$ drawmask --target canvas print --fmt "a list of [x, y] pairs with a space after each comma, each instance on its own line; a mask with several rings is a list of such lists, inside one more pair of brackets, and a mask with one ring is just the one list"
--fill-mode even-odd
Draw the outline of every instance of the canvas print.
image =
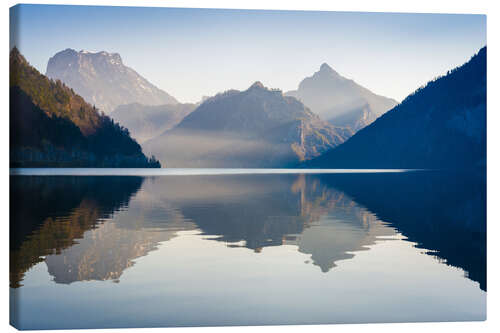
[[253, 325], [473, 321], [486, 320], [486, 94], [487, 80], [486, 15], [448, 14], [80, 6], [20, 4], [10, 8], [10, 324], [19, 329], [58, 329]]

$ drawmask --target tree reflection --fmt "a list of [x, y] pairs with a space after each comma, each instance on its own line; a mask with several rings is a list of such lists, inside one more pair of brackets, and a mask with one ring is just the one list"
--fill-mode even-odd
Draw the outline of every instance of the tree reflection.
[[244, 247], [257, 252], [268, 246], [295, 245], [299, 251], [310, 255], [312, 263], [327, 273], [342, 260], [354, 258], [355, 252], [366, 250], [380, 238], [391, 238], [399, 232], [446, 263], [464, 269], [470, 279], [479, 282], [482, 289], [486, 289], [485, 177], [429, 172], [392, 174], [273, 175], [203, 176], [172, 176], [143, 179], [139, 177], [12, 177], [11, 196], [11, 287], [19, 287], [26, 271], [37, 263], [45, 261], [56, 283], [92, 280], [109, 280], [118, 281], [124, 270], [133, 265], [134, 259], [146, 255], [157, 248], [160, 242], [171, 240], [181, 230], [198, 230], [204, 238], [226, 243], [228, 247]]

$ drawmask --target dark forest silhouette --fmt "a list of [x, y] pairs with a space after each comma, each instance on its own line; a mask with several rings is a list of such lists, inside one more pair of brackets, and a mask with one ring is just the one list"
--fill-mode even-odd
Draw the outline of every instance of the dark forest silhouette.
[[401, 103], [383, 115], [370, 125], [361, 130], [343, 144], [327, 152], [314, 160], [304, 163], [301, 167], [326, 168], [436, 168], [453, 169], [486, 166], [486, 47], [484, 47], [465, 64], [450, 71], [445, 76], [437, 78], [426, 85], [418, 89]]
[[96, 167], [160, 167], [159, 162], [155, 159], [144, 156], [141, 146], [131, 138], [128, 130], [86, 102], [60, 81], [51, 80], [41, 74], [27, 62], [17, 49], [13, 47], [10, 56], [10, 126], [11, 166], [49, 166], [56, 167], [63, 166]]

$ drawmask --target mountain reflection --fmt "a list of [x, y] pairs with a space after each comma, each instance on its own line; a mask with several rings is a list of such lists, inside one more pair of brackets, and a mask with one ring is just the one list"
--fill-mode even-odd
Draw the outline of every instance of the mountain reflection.
[[343, 192], [360, 205], [365, 207], [381, 220], [387, 222], [419, 247], [440, 259], [446, 264], [462, 268], [470, 279], [479, 282], [481, 290], [486, 290], [486, 173], [482, 170], [472, 170], [468, 172], [443, 172], [433, 171], [390, 174], [364, 174], [324, 175], [320, 176], [322, 182]]
[[169, 176], [148, 178], [130, 177], [12, 177], [11, 256], [11, 287], [19, 287], [26, 271], [35, 264], [44, 261], [56, 283], [92, 280], [112, 280], [118, 282], [121, 274], [139, 258], [158, 248], [159, 244], [176, 237], [178, 231], [197, 230], [205, 238], [226, 243], [228, 247], [245, 247], [258, 253], [267, 246], [295, 245], [300, 252], [310, 255], [312, 263], [325, 273], [337, 265], [338, 261], [352, 258], [356, 251], [366, 250], [379, 239], [392, 239], [398, 231], [448, 264], [463, 268], [471, 279], [479, 282], [482, 289], [486, 289], [485, 216], [485, 185], [480, 180], [459, 176], [425, 172], [404, 174], [264, 175]]
[[[165, 182], [159, 187], [169, 189], [162, 197], [165, 201], [176, 202], [176, 194], [183, 188], [183, 198], [176, 203], [185, 218], [194, 222], [203, 233], [211, 239], [229, 243], [228, 247], [244, 247], [260, 252], [263, 247], [290, 244], [298, 246], [300, 252], [312, 255], [312, 262], [325, 272], [335, 266], [335, 261], [354, 257], [349, 252], [361, 250], [374, 243], [376, 236], [391, 236], [395, 234], [394, 229], [386, 227], [371, 214], [340, 192], [323, 184], [319, 177], [300, 175], [242, 175], [238, 176], [209, 176], [200, 177], [201, 186], [185, 186], [182, 179], [161, 179]], [[198, 188], [206, 188], [211, 190], [201, 193]], [[192, 189], [190, 194], [186, 188]]]
[[131, 195], [138, 191], [143, 181], [141, 177], [128, 177], [121, 179], [117, 177], [46, 177], [27, 176], [23, 177], [11, 177], [10, 196], [10, 287], [19, 287], [25, 272], [38, 263], [44, 261], [43, 257], [52, 254], [60, 254], [64, 249], [71, 248], [77, 240], [83, 238], [86, 231], [98, 228], [101, 220], [112, 216], [114, 211], [127, 205]]

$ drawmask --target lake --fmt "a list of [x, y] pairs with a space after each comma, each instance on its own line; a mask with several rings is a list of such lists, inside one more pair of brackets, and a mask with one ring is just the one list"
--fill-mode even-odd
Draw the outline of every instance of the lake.
[[12, 169], [11, 173], [10, 278], [11, 322], [24, 329], [96, 328], [179, 326], [355, 323], [486, 320], [486, 176], [478, 172], [459, 173], [411, 170], [374, 170], [144, 169]]

